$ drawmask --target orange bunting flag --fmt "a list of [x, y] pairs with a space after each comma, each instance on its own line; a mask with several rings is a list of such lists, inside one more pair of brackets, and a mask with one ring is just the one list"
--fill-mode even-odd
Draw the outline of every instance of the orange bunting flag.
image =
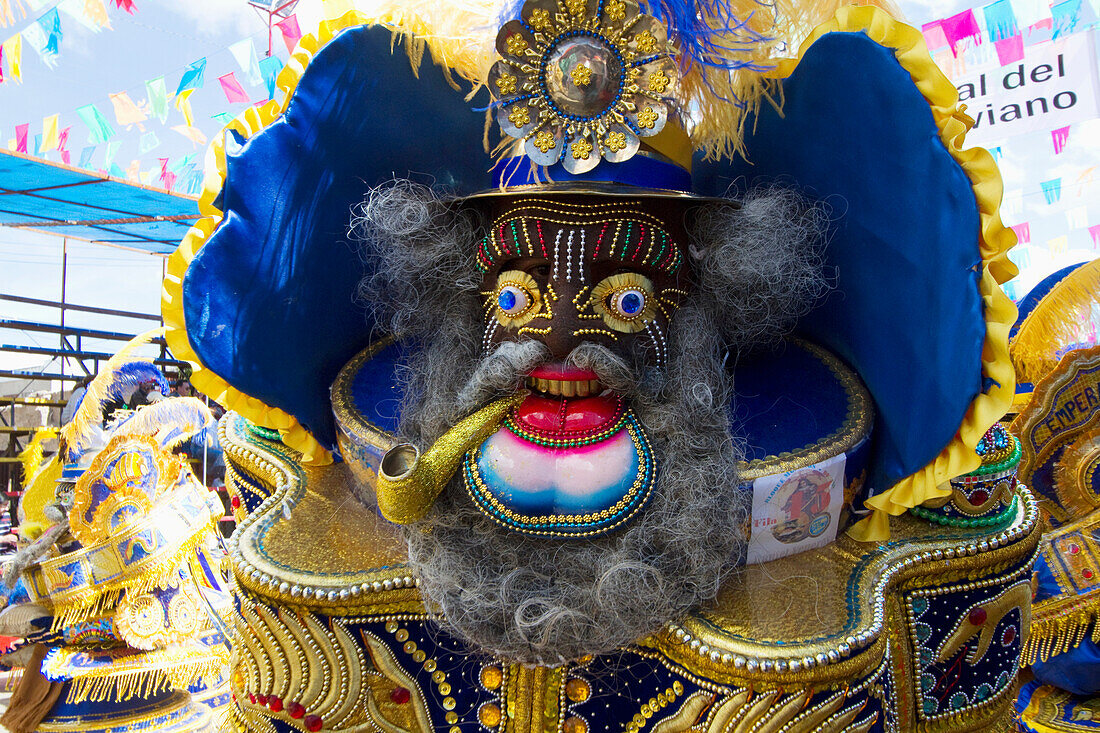
[[84, 0], [83, 10], [84, 15], [87, 19], [101, 28], [111, 29], [107, 9], [102, 0]]
[[9, 0], [0, 0], [0, 26], [8, 26], [15, 22], [15, 17], [12, 11]]
[[171, 128], [172, 130], [177, 132], [190, 140], [197, 147], [205, 146], [207, 139], [204, 134], [197, 128], [186, 125], [178, 125]]
[[137, 124], [140, 130], [144, 130], [142, 123], [147, 120], [147, 116], [143, 110], [137, 106], [129, 96], [125, 91], [108, 95], [112, 103], [118, 124], [125, 127]]
[[43, 133], [41, 147], [41, 152], [57, 149], [59, 144], [59, 114], [54, 114], [43, 119]]

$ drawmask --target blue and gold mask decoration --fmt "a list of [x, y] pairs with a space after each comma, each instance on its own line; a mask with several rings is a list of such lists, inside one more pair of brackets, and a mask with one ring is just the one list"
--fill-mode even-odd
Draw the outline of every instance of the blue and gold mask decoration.
[[[1013, 380], [1006, 339], [1015, 309], [997, 286], [1016, 272], [1006, 255], [1014, 240], [997, 215], [1001, 184], [989, 153], [962, 145], [969, 125], [951, 84], [932, 64], [920, 34], [876, 8], [562, 0], [474, 10], [405, 3], [331, 19], [302, 41], [269, 103], [240, 115], [214, 142], [200, 220], [170, 261], [162, 306], [174, 354], [198, 365], [193, 384], [233, 410], [225, 429], [240, 525], [230, 544], [237, 603], [234, 723], [249, 730], [350, 730], [383, 722], [406, 729], [627, 730], [726, 730], [740, 721], [763, 728], [945, 731], [1005, 724], [1029, 611], [1026, 586], [1037, 535], [1038, 508], [1023, 488], [997, 489], [995, 525], [937, 524], [907, 510], [952, 495], [950, 480], [982, 466], [976, 448], [1012, 400]], [[449, 632], [407, 556], [419, 520], [441, 506], [407, 483], [376, 492], [379, 479], [418, 464], [440, 489], [456, 475], [471, 502], [546, 556], [588, 543], [610, 543], [644, 519], [651, 472], [660, 478], [662, 455], [647, 455], [629, 412], [600, 404], [592, 435], [545, 429], [521, 391], [453, 419], [447, 452], [391, 454], [400, 424], [409, 342], [389, 322], [355, 303], [359, 284], [380, 268], [347, 233], [350, 208], [394, 177], [433, 184], [453, 209], [489, 216], [484, 240], [465, 253], [486, 318], [477, 340], [492, 345], [502, 330], [537, 341], [538, 315], [571, 307], [603, 339], [653, 338], [646, 326], [682, 311], [699, 265], [683, 223], [687, 209], [721, 196], [737, 178], [784, 180], [845, 207], [831, 222], [824, 266], [837, 273], [834, 291], [797, 324], [802, 340], [737, 365], [738, 401], [729, 418], [744, 423], [750, 450], [742, 467], [745, 493], [770, 480], [786, 517], [762, 529], [779, 543], [849, 528], [821, 547], [748, 567], [707, 603], [613, 651], [526, 665]], [[490, 466], [489, 451], [521, 441], [527, 469], [570, 440], [603, 450], [614, 440], [637, 448], [607, 502], [564, 513], [550, 469], [546, 496], [518, 497], [505, 460]], [[583, 400], [587, 375], [531, 372], [521, 387]], [[532, 284], [518, 260], [547, 259], [552, 272]], [[813, 613], [789, 602], [806, 592], [807, 574], [816, 580]], [[597, 241], [615, 246], [615, 263], [594, 256]], [[602, 286], [596, 304], [575, 280], [595, 262], [580, 281]], [[340, 677], [339, 695], [315, 681]]]
[[620, 164], [636, 156], [642, 139], [658, 137], [668, 123], [671, 101], [675, 99], [679, 74], [665, 25], [641, 12], [633, 0], [570, 0], [563, 5], [555, 0], [534, 0], [524, 3], [519, 18], [504, 24], [497, 37], [497, 48], [503, 58], [492, 66], [487, 84], [498, 103], [496, 118], [504, 134], [517, 140], [526, 156], [537, 165], [561, 164], [571, 174], [588, 172], [602, 160]]
[[[197, 479], [186, 458], [172, 449], [213, 427], [211, 411], [195, 397], [166, 400], [117, 416], [104, 427], [103, 407], [134, 381], [165, 381], [155, 366], [132, 352], [155, 333], [139, 336], [112, 358], [89, 386], [75, 420], [61, 430], [60, 452], [36, 467], [27, 492], [40, 533], [34, 542], [23, 544], [5, 578], [3, 633], [18, 635], [20, 652], [41, 649], [45, 658], [33, 657], [24, 677], [54, 695], [50, 706], [16, 692], [20, 704], [40, 715], [42, 729], [100, 731], [129, 726], [155, 730], [198, 730], [210, 724], [213, 708], [228, 703], [223, 675], [228, 659], [222, 620], [215, 608], [227, 602], [219, 563], [210, 560], [217, 546], [212, 534], [224, 513], [220, 498]], [[29, 626], [10, 626], [24, 617], [33, 619]]]

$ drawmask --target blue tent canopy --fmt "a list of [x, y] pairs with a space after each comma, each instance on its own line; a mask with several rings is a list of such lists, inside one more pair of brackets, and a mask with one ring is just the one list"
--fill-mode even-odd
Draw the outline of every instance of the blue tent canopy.
[[0, 151], [0, 226], [40, 231], [56, 235], [131, 248], [157, 254], [170, 254], [199, 216], [197, 198], [101, 175], [9, 151]]

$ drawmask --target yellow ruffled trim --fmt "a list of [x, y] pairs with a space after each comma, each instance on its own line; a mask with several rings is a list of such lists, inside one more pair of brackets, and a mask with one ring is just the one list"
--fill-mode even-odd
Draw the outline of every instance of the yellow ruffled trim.
[[194, 387], [228, 409], [234, 410], [257, 425], [278, 431], [285, 444], [301, 453], [303, 464], [328, 465], [333, 461], [332, 454], [309, 433], [293, 415], [238, 390], [202, 362], [189, 341], [183, 305], [182, 286], [188, 267], [222, 220], [224, 214], [214, 203], [224, 185], [226, 177], [226, 159], [224, 147], [224, 130], [234, 130], [247, 140], [279, 119], [286, 110], [293, 93], [314, 55], [342, 30], [361, 25], [385, 23], [394, 29], [395, 40], [404, 32], [407, 52], [413, 64], [418, 64], [426, 45], [412, 35], [425, 30], [424, 24], [412, 14], [391, 10], [369, 17], [353, 10], [343, 13], [340, 17], [322, 22], [317, 32], [303, 36], [296, 49], [276, 80], [277, 92], [264, 106], [247, 108], [216, 135], [207, 151], [203, 189], [199, 198], [199, 210], [202, 217], [189, 231], [168, 261], [162, 292], [162, 314], [167, 330], [165, 338], [174, 355], [197, 365], [191, 379]]
[[980, 467], [980, 460], [975, 451], [980, 438], [1011, 406], [1015, 391], [1015, 376], [1008, 352], [1008, 333], [1016, 318], [1016, 307], [998, 286], [1018, 274], [1015, 266], [1008, 258], [1008, 250], [1016, 244], [1016, 235], [1002, 224], [998, 210], [1003, 192], [1002, 180], [991, 155], [983, 148], [962, 149], [965, 134], [974, 124], [959, 105], [956, 88], [931, 60], [921, 32], [896, 20], [878, 8], [863, 6], [839, 8], [834, 19], [816, 28], [800, 48], [798, 57], [781, 62], [772, 74], [781, 78], [789, 77], [812, 44], [826, 34], [836, 32], [862, 32], [877, 43], [892, 50], [930, 106], [942, 142], [970, 179], [980, 213], [980, 246], [982, 269], [979, 290], [982, 297], [987, 329], [981, 356], [982, 375], [995, 383], [988, 393], [979, 394], [972, 402], [954, 438], [930, 464], [865, 502], [874, 513], [849, 529], [849, 534], [858, 541], [882, 541], [889, 538], [889, 516], [900, 514], [928, 500], [949, 495], [950, 488], [939, 488], [951, 479]]

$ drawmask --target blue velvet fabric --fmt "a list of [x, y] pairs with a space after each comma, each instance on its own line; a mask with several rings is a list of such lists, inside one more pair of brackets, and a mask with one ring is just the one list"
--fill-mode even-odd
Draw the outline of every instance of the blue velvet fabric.
[[447, 84], [438, 68], [425, 61], [416, 79], [400, 44], [391, 54], [391, 33], [384, 28], [354, 28], [340, 34], [319, 52], [308, 67], [284, 116], [231, 153], [227, 144], [227, 180], [219, 203], [227, 216], [190, 265], [182, 288], [189, 339], [202, 363], [239, 390], [294, 415], [325, 447], [334, 447], [335, 437], [327, 391], [338, 370], [369, 342], [372, 329], [354, 300], [356, 284], [365, 272], [354, 243], [346, 238], [351, 206], [362, 199], [367, 188], [394, 177], [410, 177], [463, 195], [489, 187], [486, 158], [481, 146], [483, 117]]
[[979, 214], [974, 193], [964, 172], [942, 144], [927, 103], [892, 53], [860, 33], [834, 33], [817, 40], [784, 85], [784, 115], [767, 106], [746, 124], [749, 163], [696, 163], [697, 191], [717, 196], [733, 185], [777, 182], [793, 185], [830, 205], [834, 221], [825, 259], [835, 277], [835, 290], [799, 326], [811, 339], [827, 345], [857, 369], [874, 397], [877, 411], [871, 484], [880, 491], [927, 465], [954, 436], [970, 404], [982, 388], [980, 359], [985, 327], [979, 290]]
[[847, 416], [848, 398], [843, 386], [826, 364], [805, 349], [785, 342], [782, 348], [741, 361], [738, 365], [734, 376], [735, 398], [730, 411], [734, 434], [746, 438], [746, 460], [755, 460], [801, 448], [834, 433], [842, 427]]
[[1077, 647], [1066, 653], [1055, 655], [1045, 662], [1037, 660], [1031, 667], [1036, 679], [1043, 683], [1055, 686], [1078, 695], [1094, 696], [1100, 693], [1100, 647], [1087, 636]]

